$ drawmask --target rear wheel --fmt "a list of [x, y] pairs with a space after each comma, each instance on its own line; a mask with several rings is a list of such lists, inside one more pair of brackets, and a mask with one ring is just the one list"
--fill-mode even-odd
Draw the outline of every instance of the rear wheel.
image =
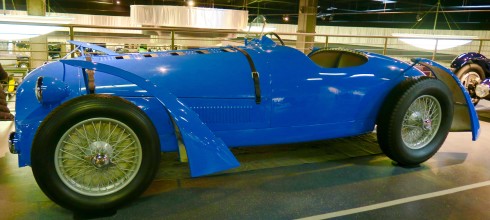
[[477, 96], [475, 90], [477, 85], [484, 79], [485, 79], [485, 75], [484, 71], [481, 66], [480, 66], [476, 64], [468, 64], [460, 68], [456, 73], [456, 75], [460, 80], [462, 84], [467, 90], [471, 98], [473, 105], [477, 105], [481, 98]]
[[402, 165], [410, 166], [419, 164], [427, 160], [435, 154], [442, 145], [447, 136], [452, 122], [453, 110], [453, 104], [450, 91], [445, 84], [438, 80], [426, 77], [416, 79], [409, 79], [396, 88], [387, 98], [378, 118], [377, 135], [380, 146], [384, 153], [393, 160]]
[[44, 121], [37, 131], [32, 149], [32, 169], [36, 180], [43, 192], [59, 205], [77, 212], [90, 213], [100, 213], [115, 209], [129, 202], [141, 194], [151, 182], [157, 170], [160, 159], [159, 139], [151, 121], [142, 110], [129, 102], [117, 97], [102, 95], [87, 95], [63, 104], [53, 111]]

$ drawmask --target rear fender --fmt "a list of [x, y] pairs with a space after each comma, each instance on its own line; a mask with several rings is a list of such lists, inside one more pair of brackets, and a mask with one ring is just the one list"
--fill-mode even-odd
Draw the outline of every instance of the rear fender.
[[216, 137], [208, 127], [202, 122], [197, 114], [185, 105], [175, 96], [164, 88], [159, 87], [151, 82], [135, 74], [116, 67], [100, 63], [95, 63], [87, 61], [77, 60], [61, 60], [63, 64], [91, 70], [95, 70], [119, 77], [137, 85], [155, 97], [162, 105], [172, 118], [180, 130], [186, 150], [192, 178], [237, 167], [240, 165], [234, 156], [222, 140]]
[[448, 69], [438, 63], [428, 59], [422, 58], [416, 58], [411, 60], [416, 64], [419, 64], [424, 66], [430, 69], [430, 70], [437, 79], [440, 80], [446, 84], [452, 93], [454, 105], [454, 111], [453, 122], [451, 127], [451, 131], [472, 131], [472, 138], [474, 141], [478, 138], [480, 131], [480, 126], [475, 108], [468, 93], [456, 75], [455, 75]]

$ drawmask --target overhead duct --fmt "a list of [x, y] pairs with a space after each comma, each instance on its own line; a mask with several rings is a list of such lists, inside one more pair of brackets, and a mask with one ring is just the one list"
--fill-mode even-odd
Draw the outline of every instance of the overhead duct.
[[146, 26], [193, 28], [212, 29], [241, 30], [247, 26], [248, 18], [248, 11], [242, 10], [219, 9], [213, 8], [190, 7], [180, 6], [165, 6], [143, 5], [131, 5], [130, 17], [133, 24]]

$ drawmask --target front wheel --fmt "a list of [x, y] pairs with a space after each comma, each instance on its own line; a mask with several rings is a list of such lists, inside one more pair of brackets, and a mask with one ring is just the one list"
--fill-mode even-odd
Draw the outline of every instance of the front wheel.
[[417, 79], [408, 79], [393, 90], [393, 91], [387, 98], [380, 112], [378, 119], [377, 133], [378, 141], [382, 150], [388, 157], [402, 165], [410, 166], [419, 164], [427, 160], [435, 154], [442, 145], [451, 127], [453, 115], [453, 105], [451, 93], [444, 83], [435, 79], [426, 77], [422, 77]]
[[56, 203], [75, 212], [90, 213], [97, 213], [113, 210], [129, 202], [141, 194], [151, 182], [157, 170], [160, 159], [159, 140], [153, 124], [143, 111], [131, 103], [118, 97], [103, 95], [87, 95], [67, 102], [57, 108], [46, 118], [38, 129], [32, 146], [32, 168], [35, 179], [44, 193]]
[[476, 106], [480, 100], [480, 97], [477, 96], [475, 90], [477, 85], [484, 79], [485, 79], [485, 75], [484, 71], [482, 67], [476, 64], [467, 64], [461, 68], [456, 72], [456, 76], [459, 78], [463, 86], [465, 87], [469, 94], [471, 98], [472, 103]]

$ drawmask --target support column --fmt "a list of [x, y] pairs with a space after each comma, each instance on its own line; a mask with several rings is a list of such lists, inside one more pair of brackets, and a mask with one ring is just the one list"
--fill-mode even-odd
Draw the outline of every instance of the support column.
[[[42, 65], [48, 58], [48, 54], [47, 37], [45, 36], [40, 36], [38, 37], [30, 38], [30, 49], [31, 53], [30, 58], [30, 68], [32, 69]], [[46, 16], [46, 0], [26, 0], [27, 6], [27, 11], [28, 15], [41, 16]]]
[[[298, 24], [298, 28], [297, 33], [315, 33], [316, 23], [316, 19], [318, 0], [299, 0], [299, 9]], [[312, 36], [298, 36], [297, 39], [296, 48], [301, 51], [307, 53], [311, 52], [311, 48], [313, 47], [314, 37]]]

